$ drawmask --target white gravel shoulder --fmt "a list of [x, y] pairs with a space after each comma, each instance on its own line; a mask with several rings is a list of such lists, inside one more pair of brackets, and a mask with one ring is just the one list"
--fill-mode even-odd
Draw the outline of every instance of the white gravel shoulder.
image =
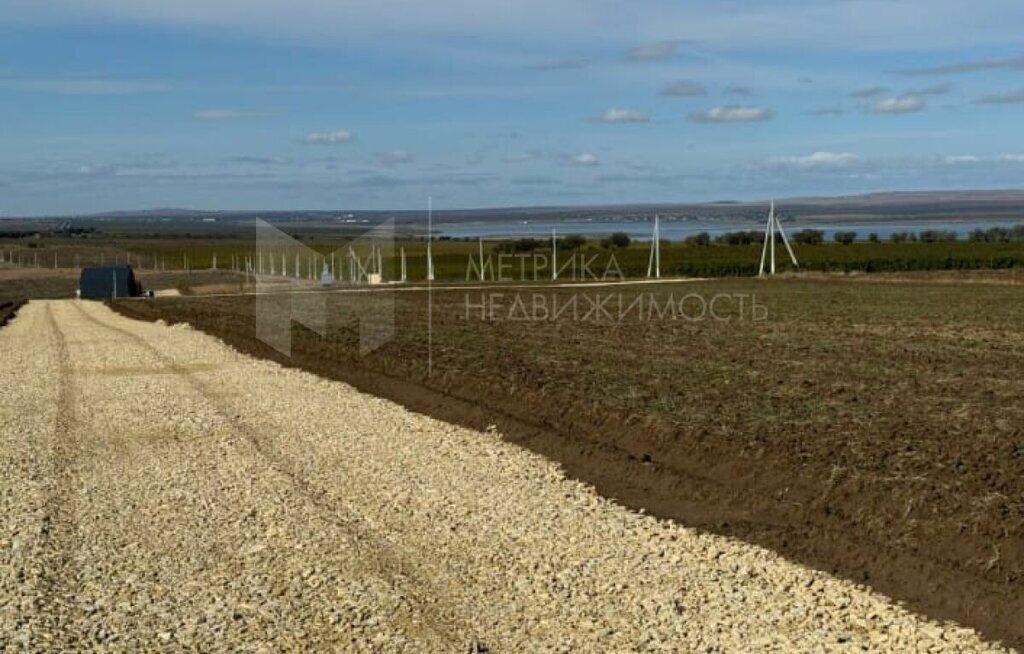
[[557, 465], [490, 435], [433, 420], [346, 386], [245, 356], [193, 329], [130, 321], [95, 303], [67, 301], [28, 303], [0, 337], [0, 650], [172, 650], [499, 651], [1003, 651], [962, 626], [928, 620], [861, 586], [798, 566], [766, 550], [628, 511], [564, 476]]

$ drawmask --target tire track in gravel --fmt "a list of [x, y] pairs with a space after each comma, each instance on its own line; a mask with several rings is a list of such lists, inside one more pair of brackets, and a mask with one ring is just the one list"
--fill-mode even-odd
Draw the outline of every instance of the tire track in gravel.
[[402, 554], [362, 523], [361, 519], [336, 504], [329, 504], [323, 500], [324, 493], [302, 476], [286, 458], [277, 454], [261, 434], [244, 423], [232, 410], [217, 399], [216, 393], [184, 367], [160, 351], [142, 337], [130, 331], [104, 321], [88, 312], [80, 302], [72, 305], [85, 320], [117, 334], [144, 349], [176, 376], [183, 380], [199, 394], [252, 448], [257, 457], [262, 458], [270, 469], [284, 478], [316, 509], [320, 518], [350, 535], [367, 564], [366, 570], [372, 570], [387, 583], [414, 600], [414, 608], [423, 613], [426, 620], [407, 620], [404, 626], [412, 633], [426, 629], [428, 640], [440, 640], [457, 650], [477, 642], [478, 635], [472, 627], [457, 617], [453, 602], [447, 602], [444, 594], [437, 589], [405, 575], [402, 571], [415, 567], [407, 563], [410, 557]]
[[26, 559], [13, 573], [20, 600], [17, 606], [12, 633], [5, 635], [25, 648], [40, 648], [40, 640], [52, 646], [65, 629], [67, 620], [74, 615], [73, 602], [69, 601], [73, 586], [67, 579], [75, 577], [67, 572], [74, 564], [70, 552], [70, 544], [74, 541], [75, 524], [69, 475], [73, 457], [71, 451], [75, 421], [75, 394], [67, 344], [48, 305], [44, 312], [24, 319], [32, 321], [29, 331], [36, 337], [47, 342], [46, 352], [54, 361], [44, 361], [40, 369], [20, 370], [21, 375], [41, 376], [46, 374], [48, 365], [53, 372], [53, 413], [48, 429], [30, 429], [24, 462], [29, 479], [36, 481], [39, 501], [34, 511], [33, 532]]
[[69, 548], [75, 532], [69, 475], [73, 457], [71, 450], [73, 446], [75, 423], [75, 390], [66, 340], [53, 315], [51, 307], [46, 305], [44, 319], [47, 338], [51, 343], [51, 350], [57, 361], [57, 395], [53, 431], [48, 443], [36, 442], [37, 452], [46, 452], [47, 461], [44, 467], [43, 480], [45, 497], [40, 518], [39, 540], [36, 545], [38, 557], [38, 574], [33, 583], [33, 607], [42, 621], [42, 625], [33, 625], [33, 633], [46, 639], [58, 637], [65, 627], [60, 619], [75, 615], [74, 603], [68, 601], [74, 577], [67, 572], [73, 563]]

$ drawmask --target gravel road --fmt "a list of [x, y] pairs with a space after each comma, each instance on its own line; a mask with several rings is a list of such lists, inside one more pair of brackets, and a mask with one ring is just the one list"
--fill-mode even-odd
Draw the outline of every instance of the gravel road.
[[562, 475], [556, 465], [489, 435], [435, 421], [337, 383], [240, 355], [212, 337], [181, 327], [130, 321], [93, 302], [30, 302], [0, 336], [0, 650], [169, 650], [504, 651], [999, 651], [967, 628], [928, 621], [855, 584], [797, 566], [768, 551], [627, 511]]

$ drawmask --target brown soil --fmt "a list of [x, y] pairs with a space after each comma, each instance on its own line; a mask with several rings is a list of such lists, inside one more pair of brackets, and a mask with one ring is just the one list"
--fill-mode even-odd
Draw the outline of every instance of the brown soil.
[[481, 429], [494, 424], [506, 437], [563, 464], [568, 473], [633, 508], [772, 548], [795, 560], [864, 583], [932, 617], [955, 619], [1018, 648], [1024, 644], [1024, 453], [1024, 333], [1024, 291], [1017, 285], [914, 282], [888, 285], [800, 279], [758, 284], [754, 281], [711, 282], [676, 288], [675, 293], [756, 292], [771, 317], [762, 323], [653, 321], [603, 324], [574, 321], [494, 322], [466, 316], [464, 291], [434, 291], [432, 376], [427, 374], [425, 293], [394, 293], [397, 333], [392, 341], [366, 357], [358, 355], [358, 327], [340, 316], [370, 296], [328, 295], [329, 327], [325, 338], [296, 325], [288, 358], [255, 338], [251, 298], [199, 298], [117, 303], [116, 308], [130, 317], [188, 322], [246, 352], [333, 378], [439, 418]]

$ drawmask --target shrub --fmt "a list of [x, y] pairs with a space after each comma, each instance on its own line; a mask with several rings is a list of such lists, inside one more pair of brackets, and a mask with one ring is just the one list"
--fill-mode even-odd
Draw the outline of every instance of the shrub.
[[601, 246], [607, 249], [610, 248], [625, 248], [629, 246], [631, 242], [629, 235], [623, 232], [617, 232], [610, 235], [608, 238], [602, 239]]
[[749, 245], [755, 243], [759, 243], [763, 241], [763, 233], [758, 230], [748, 230], [744, 231], [727, 232], [720, 235], [715, 238], [715, 242], [731, 245]]
[[825, 233], [821, 230], [811, 229], [804, 229], [797, 232], [793, 235], [794, 242], [805, 245], [818, 245], [824, 242]]
[[562, 244], [566, 249], [575, 250], [584, 247], [587, 243], [587, 239], [581, 235], [575, 234], [571, 234], [562, 239]]
[[840, 232], [834, 232], [833, 239], [838, 243], [844, 245], [848, 245], [854, 243], [856, 239], [856, 232], [848, 231], [844, 231]]
[[708, 246], [711, 242], [711, 238], [709, 232], [701, 232], [689, 236], [684, 240], [688, 245], [703, 246]]
[[521, 238], [514, 240], [501, 242], [494, 247], [494, 252], [511, 254], [532, 252], [544, 246], [546, 242], [535, 238]]
[[989, 243], [1004, 242], [1017, 242], [1024, 241], [1024, 224], [1018, 224], [1009, 229], [1001, 227], [994, 227], [987, 230], [981, 229], [976, 229], [971, 231], [968, 236], [968, 241], [973, 242]]
[[948, 230], [925, 230], [919, 233], [919, 237], [920, 241], [925, 243], [948, 242], [957, 240], [957, 236], [956, 232]]

